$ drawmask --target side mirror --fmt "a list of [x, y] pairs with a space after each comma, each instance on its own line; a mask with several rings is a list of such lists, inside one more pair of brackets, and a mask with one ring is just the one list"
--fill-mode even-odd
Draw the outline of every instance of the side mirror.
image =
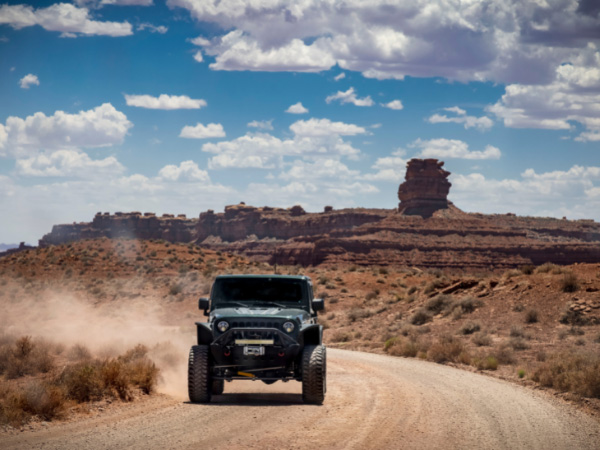
[[323, 311], [325, 309], [324, 300], [322, 299], [313, 299], [312, 303], [312, 307], [315, 312], [319, 311]]
[[208, 310], [210, 305], [209, 300], [208, 298], [201, 298], [199, 299], [199, 303], [198, 305], [199, 309], [204, 311], [204, 315], [207, 316], [208, 316]]

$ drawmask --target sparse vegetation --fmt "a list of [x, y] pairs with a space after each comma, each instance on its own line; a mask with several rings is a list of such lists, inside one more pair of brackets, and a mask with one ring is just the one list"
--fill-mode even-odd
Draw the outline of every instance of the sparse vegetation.
[[575, 292], [579, 289], [579, 282], [576, 276], [573, 272], [566, 272], [563, 276], [561, 283], [561, 288], [562, 292], [570, 293]]
[[532, 379], [544, 386], [551, 387], [560, 391], [567, 392], [565, 391], [573, 392], [586, 397], [595, 398], [600, 398], [600, 357], [596, 354], [568, 353], [559, 353], [551, 356], [533, 372]]

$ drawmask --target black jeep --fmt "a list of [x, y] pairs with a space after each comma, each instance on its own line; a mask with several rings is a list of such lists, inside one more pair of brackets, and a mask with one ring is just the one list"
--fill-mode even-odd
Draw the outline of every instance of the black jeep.
[[223, 394], [225, 380], [260, 380], [268, 384], [281, 380], [286, 382], [292, 379], [302, 382], [302, 396], [305, 403], [322, 404], [326, 390], [326, 350], [322, 343], [322, 326], [317, 323], [317, 312], [324, 309], [323, 299], [314, 299], [311, 279], [305, 276], [260, 275], [223, 275], [216, 278], [211, 290], [210, 299], [204, 298], [199, 299], [199, 307], [209, 318], [207, 323], [196, 321], [198, 345], [191, 347], [188, 369], [188, 394], [191, 402], [209, 402], [212, 395]]

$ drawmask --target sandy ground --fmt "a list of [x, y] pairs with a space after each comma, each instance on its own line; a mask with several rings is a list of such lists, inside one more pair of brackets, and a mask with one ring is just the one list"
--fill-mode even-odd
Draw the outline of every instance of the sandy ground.
[[328, 349], [328, 392], [323, 406], [305, 406], [301, 400], [301, 387], [299, 382], [279, 383], [268, 386], [260, 382], [226, 383], [224, 395], [214, 397], [210, 405], [196, 405], [164, 396], [74, 422], [52, 425], [45, 429], [0, 436], [0, 447], [6, 449], [90, 449], [227, 448], [296, 449], [321, 448], [340, 449], [389, 448], [450, 449], [467, 448], [490, 449], [598, 449], [600, 441], [600, 422], [545, 394], [481, 375], [423, 361], [356, 352]]

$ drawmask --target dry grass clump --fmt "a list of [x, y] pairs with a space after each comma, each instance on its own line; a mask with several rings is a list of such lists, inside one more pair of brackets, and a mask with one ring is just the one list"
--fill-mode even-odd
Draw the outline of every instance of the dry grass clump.
[[579, 289], [579, 282], [576, 275], [572, 272], [565, 272], [561, 281], [561, 288], [562, 292], [570, 293], [575, 292]]
[[559, 274], [562, 272], [562, 268], [555, 264], [547, 262], [539, 266], [535, 269], [535, 273], [548, 273]]
[[4, 344], [0, 346], [0, 374], [5, 374], [8, 379], [12, 379], [28, 375], [34, 375], [40, 373], [48, 373], [54, 366], [54, 354], [57, 348], [53, 348], [50, 344], [42, 340], [38, 340], [34, 341], [31, 336], [25, 336], [18, 339], [13, 339], [9, 337], [5, 337]]
[[495, 356], [491, 355], [486, 356], [473, 358], [471, 364], [480, 370], [497, 370], [499, 364], [498, 360]]
[[348, 342], [352, 340], [352, 338], [351, 334], [341, 330], [336, 330], [333, 334], [330, 339], [330, 341], [335, 343], [344, 342]]
[[446, 312], [450, 307], [453, 303], [451, 296], [441, 294], [434, 297], [427, 301], [425, 305], [425, 309], [435, 314], [438, 314], [442, 312]]
[[444, 335], [437, 341], [431, 344], [427, 352], [427, 359], [428, 359], [437, 363], [452, 362], [458, 362], [468, 364], [471, 362], [470, 358], [462, 342], [458, 339], [449, 335]]
[[393, 356], [416, 357], [420, 350], [421, 350], [421, 346], [418, 341], [411, 339], [400, 337], [395, 337], [387, 340], [384, 344], [384, 350], [389, 354]]
[[539, 319], [538, 311], [534, 309], [530, 309], [526, 312], [525, 317], [525, 323], [531, 324], [532, 323], [537, 323]]
[[424, 308], [420, 308], [411, 315], [409, 319], [409, 322], [414, 325], [422, 325], [432, 320], [433, 317], [431, 313], [427, 311], [428, 310]]
[[[77, 362], [66, 365], [59, 373], [55, 370], [41, 378], [30, 379], [28, 383], [14, 382], [0, 384], [0, 423], [8, 423], [17, 425], [25, 423], [35, 416], [48, 420], [61, 416], [67, 405], [73, 402], [79, 403], [97, 400], [107, 397], [119, 398], [127, 401], [132, 400], [134, 391], [138, 389], [147, 395], [155, 390], [159, 370], [147, 355], [148, 349], [140, 344], [117, 358], [100, 359], [91, 357], [90, 351], [80, 345], [76, 345], [66, 354], [67, 358]], [[10, 344], [4, 344], [1, 358], [3, 371], [8, 379], [48, 372], [57, 366], [57, 354], [46, 351], [53, 346], [42, 341], [34, 341], [29, 337], [21, 337]], [[40, 356], [43, 352], [50, 361], [31, 363], [34, 354]]]
[[590, 398], [600, 398], [600, 358], [597, 354], [567, 353], [559, 353], [551, 356], [534, 371], [532, 379], [544, 386], [549, 387], [565, 392], [572, 392]]
[[476, 333], [475, 333], [472, 338], [472, 342], [476, 345], [480, 347], [485, 346], [491, 346], [493, 342], [492, 338], [485, 331], [481, 331]]
[[349, 311], [348, 310], [347, 316], [350, 322], [354, 322], [359, 319], [363, 319], [368, 318], [374, 315], [374, 313], [372, 310], [363, 308], [354, 308]]
[[469, 322], [464, 323], [460, 329], [459, 328], [459, 333], [465, 335], [469, 335], [481, 330], [481, 325], [477, 322], [473, 322], [469, 321]]

